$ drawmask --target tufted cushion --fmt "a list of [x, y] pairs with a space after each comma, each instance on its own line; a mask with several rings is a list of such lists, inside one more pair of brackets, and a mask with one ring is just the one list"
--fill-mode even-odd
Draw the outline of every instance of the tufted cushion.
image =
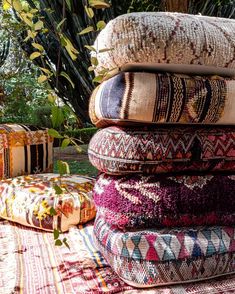
[[141, 230], [129, 232], [124, 232], [117, 229], [113, 226], [109, 226], [99, 215], [95, 221], [94, 232], [97, 247], [117, 274], [128, 283], [137, 287], [145, 287], [156, 286], [201, 280], [235, 272], [235, 266], [234, 262], [235, 254], [235, 231], [234, 227], [205, 227], [187, 228], [167, 230]]
[[231, 127], [194, 127], [182, 126], [178, 127], [174, 126], [160, 127], [156, 129], [141, 129], [114, 127], [109, 127], [98, 131], [93, 137], [90, 142], [88, 152], [91, 163], [99, 170], [106, 173], [119, 175], [131, 173], [138, 173], [142, 172], [150, 174], [155, 173], [178, 172], [201, 171], [235, 171], [235, 129]]
[[[5, 219], [11, 220], [24, 225], [38, 228], [49, 231], [56, 229], [63, 231], [67, 231], [70, 226], [84, 223], [94, 218], [95, 216], [95, 209], [92, 197], [93, 181], [91, 178], [75, 175], [69, 175], [60, 177], [56, 174], [36, 174], [38, 175], [22, 176], [0, 181], [0, 216]], [[56, 194], [54, 187], [55, 185], [59, 185], [63, 191], [61, 195]], [[52, 217], [50, 213], [51, 208], [54, 208], [56, 214]]]
[[197, 15], [163, 12], [141, 12], [122, 15], [109, 22], [105, 28], [98, 36], [94, 45], [97, 51], [103, 49], [113, 49], [105, 52], [97, 54], [98, 62], [97, 72], [104, 68], [113, 69], [115, 68], [123, 70], [136, 69], [140, 66], [151, 67], [160, 70], [184, 73], [235, 75], [235, 58], [234, 54], [235, 46], [235, 20]]
[[152, 175], [148, 176], [140, 175], [133, 175], [120, 177], [101, 174], [95, 183], [93, 195], [98, 212], [106, 222], [125, 230], [132, 229], [152, 227], [171, 227], [201, 225], [231, 225], [235, 224], [235, 200], [234, 196], [235, 186], [235, 176], [217, 175], [211, 175], [173, 176], [167, 177], [164, 175]]
[[210, 123], [235, 124], [235, 81], [227, 78], [222, 78], [217, 76], [209, 77], [162, 74], [129, 72], [119, 74], [107, 81], [105, 81], [94, 91], [90, 101], [90, 105], [89, 110], [92, 121], [96, 126], [101, 127], [113, 124], [122, 125], [154, 123]]
[[0, 124], [0, 179], [4, 178], [8, 178], [25, 174], [39, 173], [46, 172], [51, 172], [53, 167], [53, 140], [48, 134], [47, 129], [41, 129], [37, 127], [15, 124]]

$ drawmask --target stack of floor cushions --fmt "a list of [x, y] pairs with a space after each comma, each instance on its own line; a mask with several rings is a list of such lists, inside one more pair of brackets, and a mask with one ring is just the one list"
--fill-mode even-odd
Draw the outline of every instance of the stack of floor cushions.
[[90, 117], [94, 124], [101, 128], [90, 141], [88, 154], [91, 162], [101, 172], [95, 184], [93, 194], [97, 212], [94, 229], [94, 233], [97, 246], [111, 266], [124, 281], [136, 287], [147, 287], [181, 283], [203, 280], [230, 274], [235, 272], [235, 88], [235, 20], [198, 16], [184, 14], [159, 12], [161, 13], [134, 13], [121, 16], [111, 21], [96, 39], [95, 46], [97, 52], [102, 49], [113, 49], [97, 54], [98, 62], [97, 72], [109, 68], [118, 73], [106, 80], [94, 90], [90, 102]]

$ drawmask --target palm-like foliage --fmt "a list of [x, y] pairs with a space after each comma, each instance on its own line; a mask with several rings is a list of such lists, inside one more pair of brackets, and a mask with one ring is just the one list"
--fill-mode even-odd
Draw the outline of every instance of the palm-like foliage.
[[[37, 42], [42, 44], [46, 52], [44, 64], [40, 59], [35, 59], [38, 65], [49, 68], [48, 64], [53, 64], [53, 67], [59, 72], [63, 71], [67, 73], [74, 84], [74, 89], [71, 85], [68, 80], [61, 76], [57, 77], [52, 77], [50, 83], [53, 88], [57, 88], [58, 94], [65, 102], [70, 104], [79, 118], [84, 123], [89, 122], [88, 109], [88, 103], [90, 94], [94, 87], [92, 82], [93, 76], [88, 70], [90, 63], [90, 59], [88, 50], [84, 49], [84, 45], [92, 45], [97, 33], [93, 32], [82, 36], [78, 35], [81, 30], [90, 25], [94, 25], [97, 21], [102, 20], [107, 21], [121, 14], [132, 11], [144, 11], [148, 10], [152, 11], [165, 10], [167, 6], [167, 2], [173, 0], [133, 0], [123, 1], [111, 0], [111, 8], [103, 10], [96, 10], [94, 18], [89, 19], [84, 10], [84, 5], [87, 5], [87, 1], [83, 0], [38, 0], [42, 10], [42, 14], [45, 18], [45, 24], [49, 31], [47, 35], [40, 33], [37, 37]], [[235, 13], [235, 1], [223, 0], [188, 0], [188, 11], [195, 14], [198, 13], [209, 15], [228, 17], [234, 17]], [[66, 50], [61, 44], [57, 31], [57, 26], [65, 16], [66, 20], [63, 26], [63, 34], [72, 41], [73, 45], [79, 52], [78, 58], [73, 61]], [[27, 53], [31, 54], [34, 49], [29, 43], [22, 42], [22, 46]], [[34, 7], [34, 0], [27, 0], [30, 6]]]

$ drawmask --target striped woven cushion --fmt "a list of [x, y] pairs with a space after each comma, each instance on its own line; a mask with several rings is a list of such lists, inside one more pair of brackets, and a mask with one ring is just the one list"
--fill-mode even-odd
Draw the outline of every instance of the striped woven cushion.
[[222, 78], [217, 76], [209, 77], [162, 74], [129, 72], [118, 74], [118, 75], [104, 82], [94, 91], [90, 101], [90, 106], [89, 110], [91, 119], [96, 126], [101, 127], [112, 124], [129, 125], [132, 123], [164, 123], [168, 122], [173, 123], [210, 123], [231, 124], [235, 124], [235, 81], [227, 78]]
[[235, 20], [204, 16], [164, 12], [141, 12], [122, 15], [111, 21], [107, 25], [98, 36], [94, 46], [97, 51], [104, 49], [113, 49], [103, 52], [97, 53], [98, 63], [97, 71], [99, 72], [105, 68], [125, 70], [139, 68], [144, 66], [151, 67], [160, 70], [184, 73], [218, 74], [235, 76], [235, 58], [234, 54], [235, 44]]
[[12, 177], [20, 175], [36, 173], [48, 172], [52, 171], [53, 165], [53, 140], [48, 134], [47, 130], [32, 126], [21, 125], [15, 124], [1, 124], [0, 127], [0, 179]]
[[124, 232], [108, 225], [102, 218], [98, 216], [94, 225], [94, 233], [97, 247], [117, 274], [128, 283], [137, 287], [161, 286], [162, 285], [196, 281], [216, 277], [235, 272], [235, 265], [234, 261], [235, 255], [235, 231], [234, 227], [197, 227], [167, 230], [155, 230], [155, 229], [140, 231]]
[[138, 173], [143, 172], [148, 174], [173, 172], [176, 173], [194, 171], [226, 171], [235, 172], [235, 129], [226, 126], [222, 127], [194, 127], [182, 126], [160, 127], [156, 129], [124, 128], [112, 126], [98, 131], [93, 137], [90, 142], [88, 152], [91, 163], [99, 170], [106, 173], [119, 175], [131, 173]]
[[[0, 189], [1, 193], [0, 202], [0, 217], [28, 226], [34, 227], [49, 231], [53, 231], [53, 229], [57, 229], [63, 232], [68, 230], [72, 226], [84, 223], [94, 218], [96, 212], [92, 197], [93, 179], [76, 175], [69, 175], [61, 177], [56, 174], [38, 174], [36, 175], [21, 176], [12, 179], [2, 180], [0, 182]], [[62, 194], [57, 194], [53, 186], [58, 185], [62, 190]], [[54, 208], [53, 215], [51, 213], [51, 208]]]
[[93, 195], [98, 212], [106, 222], [125, 230], [132, 229], [154, 227], [173, 227], [199, 225], [231, 225], [235, 224], [235, 199], [234, 195], [235, 187], [235, 176], [217, 175], [211, 175], [173, 176], [167, 177], [164, 175], [152, 175], [148, 176], [140, 175], [133, 175], [120, 177], [101, 174], [95, 183]]

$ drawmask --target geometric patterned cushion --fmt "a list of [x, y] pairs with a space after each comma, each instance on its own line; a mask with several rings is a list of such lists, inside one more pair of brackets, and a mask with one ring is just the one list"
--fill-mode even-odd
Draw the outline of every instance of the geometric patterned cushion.
[[189, 282], [217, 277], [226, 274], [230, 274], [235, 272], [235, 265], [234, 261], [235, 255], [235, 227], [202, 227], [157, 230], [153, 229], [150, 230], [125, 232], [118, 230], [115, 226], [110, 226], [98, 215], [95, 221], [94, 230], [95, 240], [98, 248], [117, 274], [128, 283], [137, 287], [158, 286], [175, 283]]
[[[36, 174], [32, 175], [16, 177], [11, 179], [1, 180], [0, 185], [1, 196], [0, 199], [0, 217], [28, 226], [34, 227], [49, 231], [53, 231], [53, 229], [57, 229], [63, 232], [68, 230], [72, 226], [84, 223], [94, 218], [96, 213], [94, 204], [92, 199], [93, 179], [87, 177], [76, 175], [65, 175], [61, 177], [56, 174]], [[53, 187], [58, 184], [63, 190], [62, 194], [56, 194]], [[53, 217], [50, 213], [51, 208], [54, 208], [55, 215]]]
[[183, 73], [187, 72], [205, 74], [213, 74], [234, 75], [235, 71], [235, 58], [234, 54], [235, 40], [235, 20], [229, 19], [195, 15], [177, 13], [161, 12], [141, 12], [122, 15], [110, 21], [105, 28], [100, 32], [94, 45], [97, 52], [102, 49], [112, 49], [105, 52], [95, 53], [98, 59], [98, 63], [97, 72], [104, 68], [125, 70], [130, 65], [154, 64], [157, 69], [163, 69], [165, 72], [170, 71]]
[[235, 80], [215, 76], [209, 77], [180, 75], [161, 73], [131, 72], [121, 73], [102, 83], [93, 93], [91, 97], [89, 110], [91, 119], [96, 126], [101, 127], [113, 124], [120, 125], [141, 124], [166, 123], [212, 123], [235, 124]]
[[202, 126], [168, 126], [160, 126], [156, 128], [135, 128], [109, 127], [99, 130], [92, 138], [90, 142], [88, 152], [91, 163], [99, 170], [108, 174], [121, 175], [141, 172], [150, 174], [161, 173], [183, 173], [191, 171], [226, 171], [235, 172], [235, 127], [221, 126], [208, 127]]
[[235, 199], [234, 195], [235, 187], [235, 176], [218, 175], [188, 176], [178, 176], [152, 175], [148, 176], [140, 175], [132, 175], [120, 177], [101, 174], [96, 181], [93, 192], [94, 201], [99, 215], [108, 223], [124, 230], [154, 227], [155, 228], [206, 225], [235, 225]]
[[48, 131], [45, 129], [41, 129], [37, 127], [15, 124], [0, 124], [0, 179], [9, 178], [21, 175], [28, 174], [38, 173], [51, 172], [53, 167], [53, 138], [48, 135]]

